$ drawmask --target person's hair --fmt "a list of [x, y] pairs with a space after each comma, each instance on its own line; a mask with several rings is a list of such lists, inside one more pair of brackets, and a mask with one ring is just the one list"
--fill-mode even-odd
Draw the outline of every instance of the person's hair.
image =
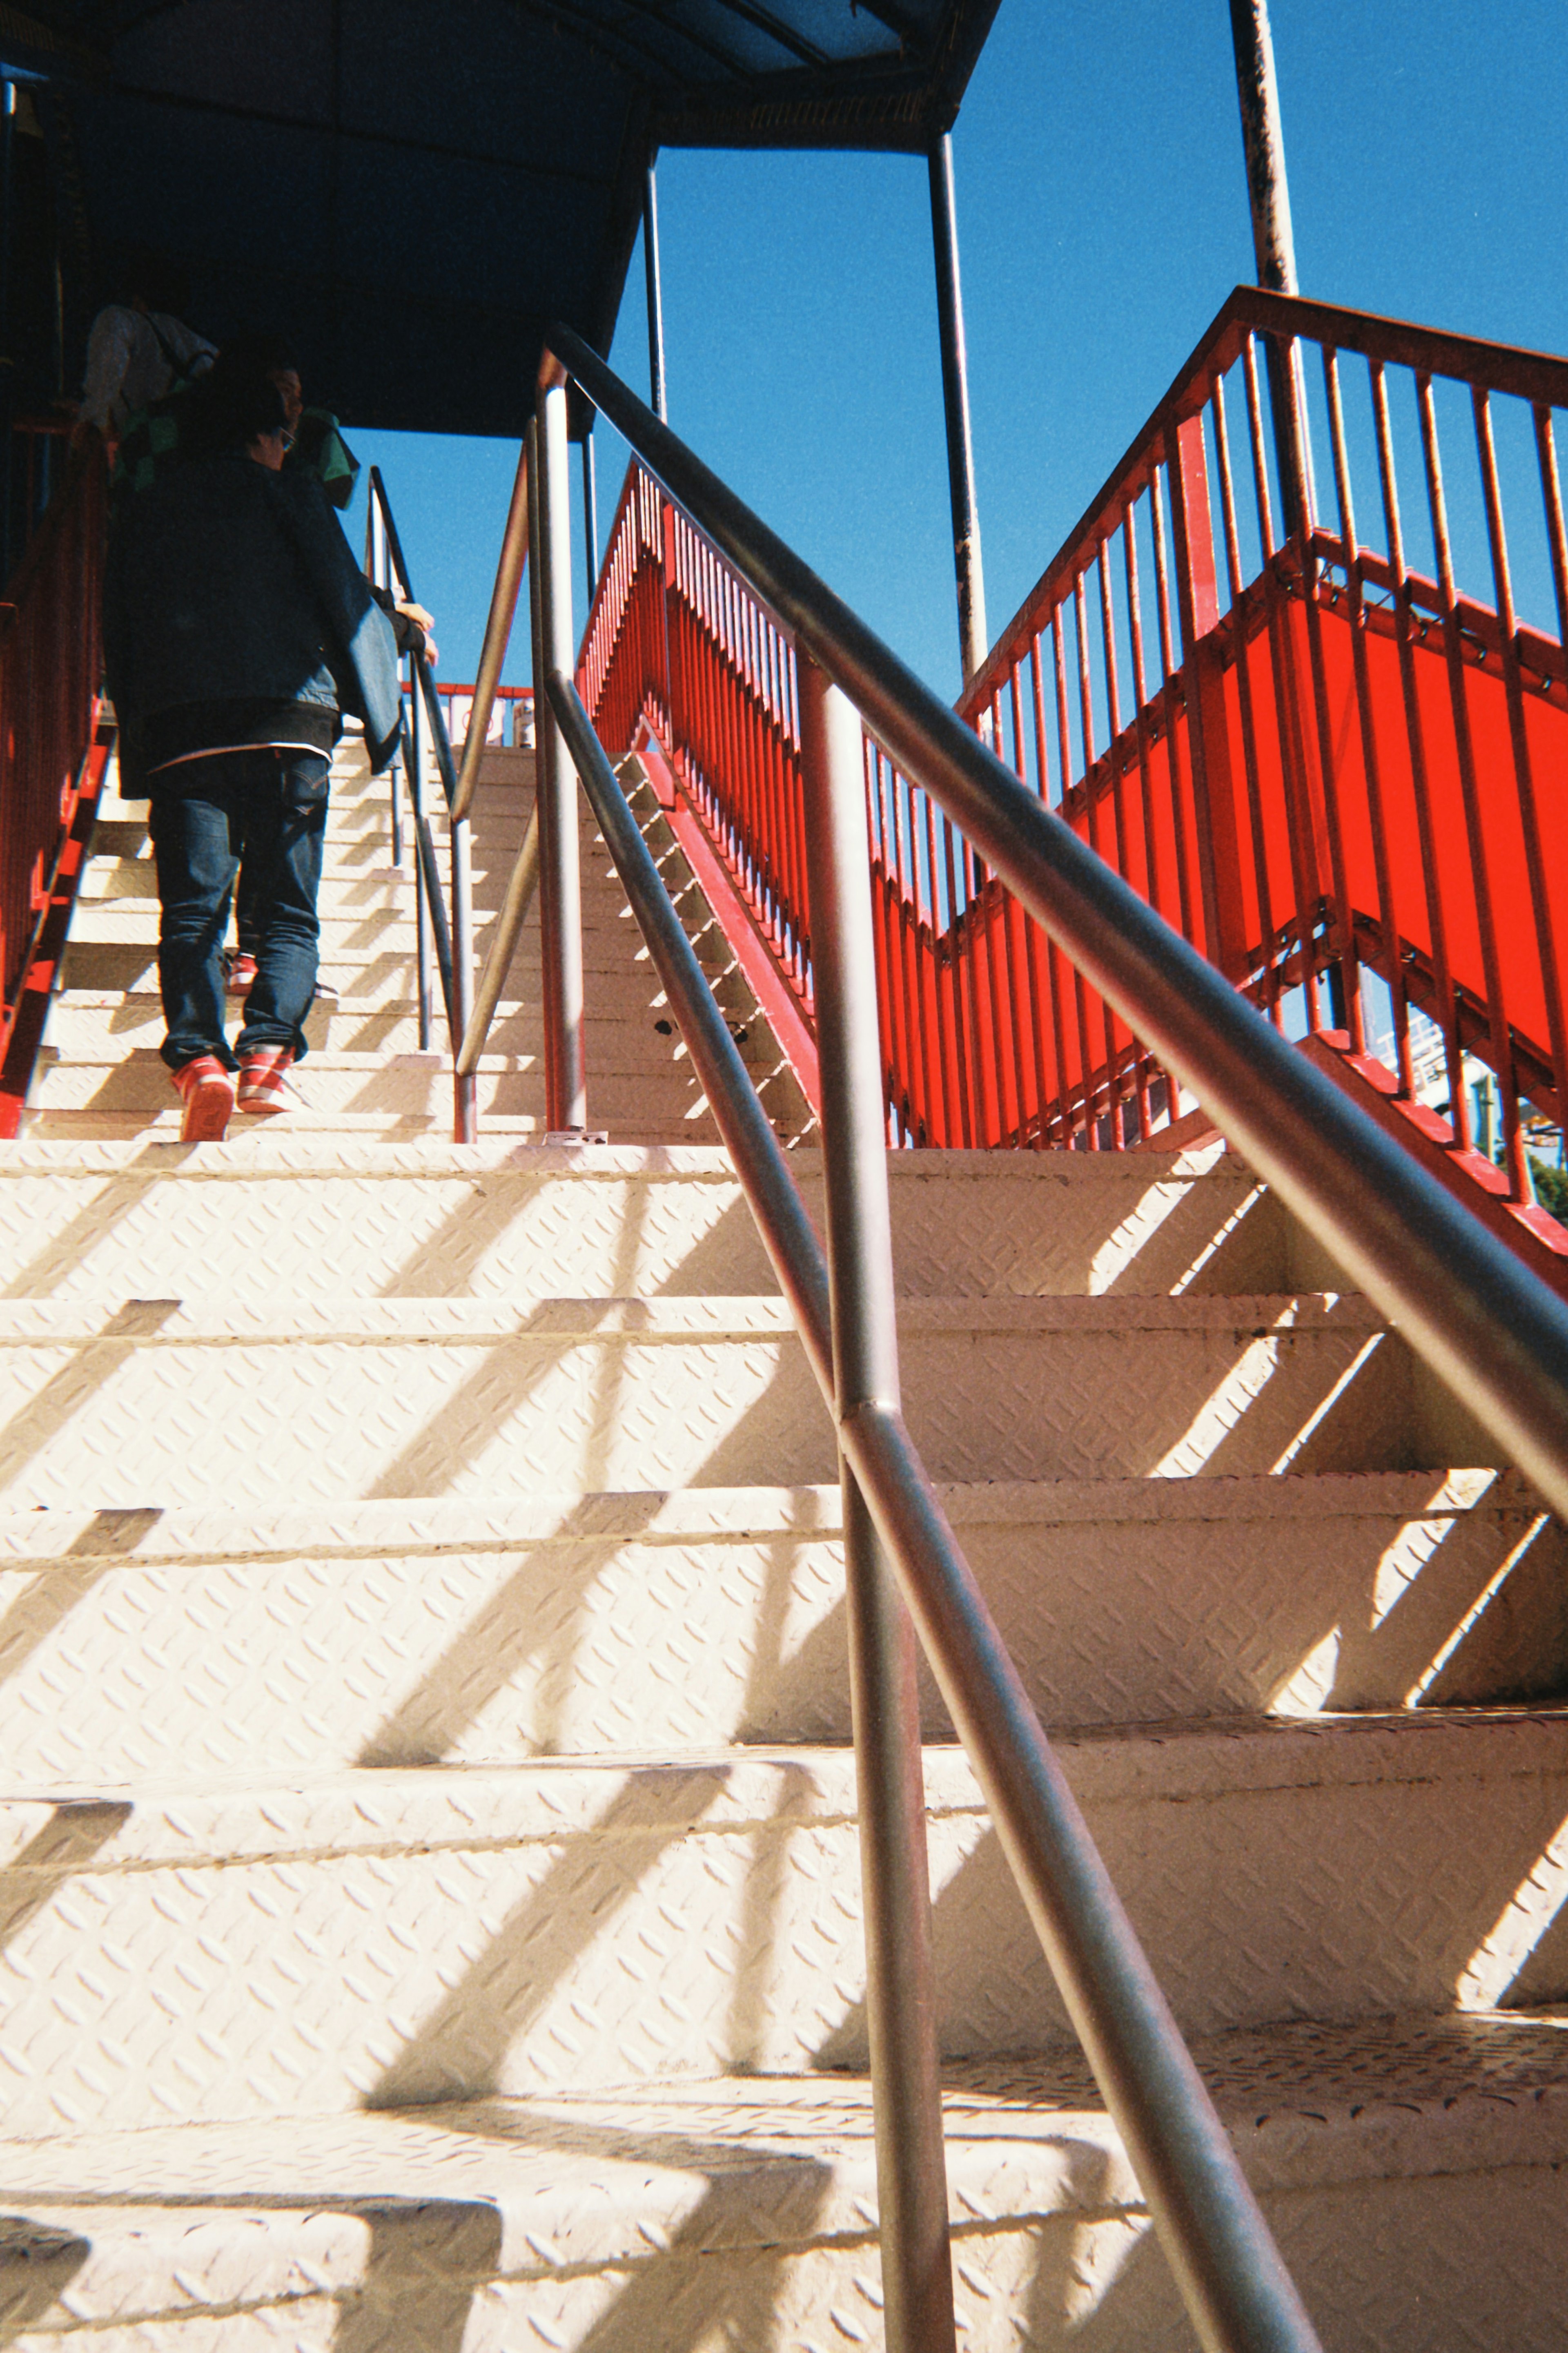
[[218, 363], [183, 396], [182, 444], [190, 457], [221, 454], [245, 448], [254, 438], [283, 429], [288, 419], [283, 397], [265, 369], [234, 364], [221, 374]]

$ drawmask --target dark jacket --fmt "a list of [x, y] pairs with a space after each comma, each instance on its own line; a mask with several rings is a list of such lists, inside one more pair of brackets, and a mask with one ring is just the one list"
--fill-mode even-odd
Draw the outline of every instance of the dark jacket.
[[174, 468], [127, 505], [111, 532], [104, 593], [105, 671], [121, 724], [121, 792], [127, 797], [146, 797], [142, 733], [148, 721], [200, 706], [279, 704], [313, 709], [335, 733], [339, 712], [363, 719], [373, 766], [384, 767], [396, 741], [400, 703], [393, 627], [374, 601], [318, 484], [302, 476], [276, 473], [241, 454], [195, 459]]

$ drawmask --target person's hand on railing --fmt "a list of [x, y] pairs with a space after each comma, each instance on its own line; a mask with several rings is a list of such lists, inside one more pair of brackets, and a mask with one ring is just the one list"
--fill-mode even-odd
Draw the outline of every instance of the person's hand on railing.
[[433, 667], [439, 661], [438, 649], [433, 637], [434, 618], [426, 607], [409, 599], [398, 599], [394, 610], [412, 626], [412, 631], [416, 632], [420, 641], [416, 645], [411, 635], [409, 642], [412, 650], [422, 654]]

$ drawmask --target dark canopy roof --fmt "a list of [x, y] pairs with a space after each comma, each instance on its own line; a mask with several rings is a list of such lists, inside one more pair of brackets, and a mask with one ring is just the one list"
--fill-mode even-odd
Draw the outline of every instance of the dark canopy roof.
[[179, 260], [190, 278], [190, 322], [218, 338], [245, 325], [289, 332], [300, 346], [311, 391], [367, 427], [515, 434], [526, 416], [543, 326], [557, 316], [607, 348], [639, 219], [643, 166], [661, 144], [920, 149], [952, 122], [998, 0], [35, 0], [27, 12], [0, 5], [0, 57], [51, 77], [39, 106], [53, 132], [58, 171], [84, 227], [95, 300], [107, 297], [129, 251], [148, 247]]

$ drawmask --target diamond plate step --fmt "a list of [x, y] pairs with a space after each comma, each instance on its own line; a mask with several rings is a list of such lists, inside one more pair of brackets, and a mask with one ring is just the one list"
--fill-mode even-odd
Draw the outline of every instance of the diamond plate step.
[[[148, 1505], [309, 1499], [515, 1495], [531, 1489], [826, 1483], [837, 1472], [832, 1428], [782, 1299], [664, 1298], [647, 1301], [352, 1299], [247, 1308], [217, 1298], [0, 1303], [0, 1492], [11, 1504]], [[947, 1481], [1406, 1468], [1414, 1448], [1409, 1357], [1363, 1300], [1307, 1297], [906, 1300], [900, 1313], [904, 1410], [932, 1476]]]
[[[345, 961], [353, 951], [396, 953], [413, 956], [417, 947], [412, 892], [388, 904], [358, 906], [343, 902], [334, 904], [323, 894], [320, 908], [323, 961]], [[157, 944], [158, 912], [155, 895], [150, 899], [89, 901], [78, 906], [72, 919], [71, 939], [83, 944]], [[618, 941], [621, 936], [610, 923], [591, 926], [584, 923], [585, 963], [591, 943]]]
[[[289, 1077], [296, 1109], [304, 1113], [419, 1113], [450, 1122], [452, 1113], [451, 1057], [445, 1052], [343, 1052], [329, 1050], [310, 1055]], [[79, 1052], [41, 1059], [29, 1098], [29, 1110], [40, 1114], [64, 1111], [167, 1113], [178, 1106], [167, 1068], [153, 1048], [133, 1048], [91, 1058]], [[670, 1070], [669, 1042], [657, 1036], [650, 1021], [637, 1046], [623, 1045], [621, 1068], [595, 1063], [592, 1101], [594, 1114], [614, 1134], [658, 1127], [672, 1115], [679, 1118], [681, 1093], [699, 1092], [679, 1069]], [[530, 1117], [544, 1127], [545, 1083], [542, 1057], [510, 1057], [498, 1052], [480, 1059], [477, 1091], [479, 1116]]]
[[[557, 1761], [494, 1769], [363, 1770], [275, 1781], [65, 1788], [0, 1800], [5, 1929], [0, 1983], [8, 2025], [0, 2062], [7, 2130], [25, 2139], [95, 2127], [318, 2114], [488, 2093], [865, 2063], [853, 1759], [845, 1750], [796, 1747], [643, 1764]], [[1190, 2032], [1406, 2010], [1536, 2006], [1568, 1997], [1556, 1841], [1568, 1807], [1568, 1715], [1496, 1713], [1252, 1723], [1065, 1736], [1058, 1750], [1173, 2010]], [[964, 1758], [939, 1746], [925, 1756], [942, 2047], [954, 2057], [1051, 2048], [1069, 2033]]]
[[[74, 990], [61, 992], [49, 1011], [47, 1052], [63, 1060], [105, 1063], [142, 1049], [156, 1050], [165, 1034], [161, 1002], [156, 993]], [[418, 1051], [415, 1011], [371, 998], [319, 998], [304, 1025], [313, 1052], [405, 1053]], [[673, 1055], [673, 1024], [659, 1030], [660, 1013], [652, 1008], [640, 1018], [601, 1018], [587, 1024], [595, 1073], [646, 1071], [651, 1054]], [[538, 1002], [514, 998], [501, 1000], [488, 1039], [489, 1050], [498, 1055], [538, 1057], [543, 1050], [542, 1017]], [[438, 1002], [434, 1008], [434, 1035], [445, 1042], [444, 1020]]]
[[[416, 988], [416, 945], [411, 918], [406, 935], [353, 943], [332, 929], [322, 938], [319, 981], [340, 996], [400, 996], [413, 1005]], [[74, 931], [64, 959], [64, 985], [69, 988], [152, 990], [157, 987], [155, 920], [142, 923], [137, 936], [131, 936], [132, 925], [105, 920], [96, 926], [105, 935], [97, 939]], [[637, 988], [639, 1007], [664, 999], [645, 952], [608, 934], [594, 933], [584, 938], [584, 967], [590, 987], [599, 999], [613, 1000], [615, 989]], [[537, 1001], [538, 945], [531, 926], [526, 926], [511, 977], [522, 995]], [[482, 923], [476, 927], [476, 953], [482, 957], [486, 934]], [[588, 1018], [606, 1007], [589, 1004]]]
[[[315, 1137], [258, 1125], [255, 1133], [225, 1147], [26, 1141], [0, 1150], [0, 1287], [8, 1294], [176, 1295], [220, 1287], [235, 1301], [333, 1293], [529, 1295], [548, 1282], [566, 1293], [763, 1293], [777, 1287], [726, 1155], [713, 1148], [545, 1150], [489, 1140], [474, 1146]], [[1280, 1219], [1253, 1179], [1228, 1155], [904, 1153], [889, 1157], [897, 1281], [907, 1293], [936, 1295], [1252, 1292], [1280, 1289], [1288, 1276]], [[790, 1162], [821, 1229], [821, 1154], [803, 1146]]]
[[[880, 2340], [869, 2087], [847, 2077], [713, 2082], [605, 2097], [499, 2099], [302, 2125], [155, 2128], [0, 2147], [0, 2190], [13, 2217], [0, 2257], [0, 2324], [24, 2353], [74, 2337], [99, 2346], [196, 2345], [237, 2353], [260, 2341], [302, 2353], [406, 2353], [411, 2346], [507, 2353], [528, 2345], [669, 2353], [756, 2339], [749, 2324], [765, 2315], [768, 2343], [805, 2353]], [[1398, 2017], [1359, 2029], [1237, 2033], [1200, 2042], [1196, 2055], [1325, 2342], [1340, 2353], [1452, 2353], [1458, 2312], [1469, 2343], [1556, 2353], [1568, 2283], [1568, 2092], [1560, 2019], [1493, 2015], [1447, 2023]], [[1020, 2317], [1037, 2353], [1092, 2345], [1107, 2353], [1188, 2353], [1193, 2345], [1119, 2137], [1079, 2068], [1038, 2061], [950, 2066], [943, 2096], [960, 2346], [965, 2353], [1016, 2353]]]
[[[24, 1114], [22, 1133], [43, 1140], [83, 1145], [142, 1140], [149, 1145], [174, 1143], [179, 1135], [178, 1108], [166, 1112], [29, 1111]], [[296, 1110], [289, 1115], [292, 1130], [323, 1139], [340, 1137], [389, 1142], [450, 1139], [453, 1124], [452, 1111], [405, 1113]], [[705, 1113], [698, 1111], [689, 1119], [627, 1124], [618, 1140], [634, 1148], [648, 1148], [667, 1143], [672, 1134], [690, 1136], [700, 1142], [717, 1142], [717, 1128]], [[491, 1113], [485, 1123], [492, 1138], [539, 1145], [550, 1131], [544, 1115]], [[243, 1153], [249, 1128], [237, 1118], [230, 1130], [233, 1150]]]
[[[12, 1786], [59, 1779], [121, 1783], [172, 1775], [452, 1763], [496, 1765], [539, 1754], [681, 1755], [729, 1744], [847, 1742], [850, 1736], [837, 1485], [523, 1498], [510, 1507], [423, 1501], [266, 1511], [50, 1510], [0, 1515], [0, 1776]], [[1568, 1683], [1568, 1567], [1563, 1537], [1515, 1476], [1479, 1471], [1198, 1482], [1084, 1482], [946, 1488], [947, 1511], [1042, 1718], [1058, 1727], [1245, 1713], [1486, 1704]], [[925, 1736], [951, 1741], [952, 1726], [922, 1666]]]

